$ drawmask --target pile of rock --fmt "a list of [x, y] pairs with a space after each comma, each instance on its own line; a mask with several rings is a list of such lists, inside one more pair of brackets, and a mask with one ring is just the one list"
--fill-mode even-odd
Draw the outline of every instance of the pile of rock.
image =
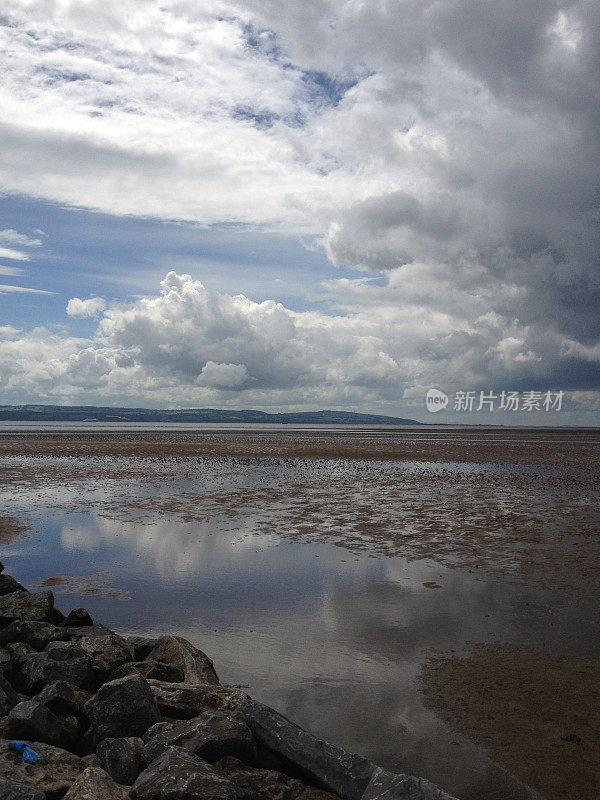
[[[56, 609], [51, 591], [31, 593], [8, 576], [0, 574], [0, 800], [258, 800], [453, 800], [429, 782], [404, 775], [393, 775], [363, 758], [316, 738], [271, 709], [244, 694], [221, 686], [210, 659], [186, 640], [172, 636], [123, 638], [92, 620], [84, 609], [78, 609], [65, 616]], [[23, 763], [19, 755], [9, 750], [9, 740], [24, 740], [41, 758], [34, 764]]]

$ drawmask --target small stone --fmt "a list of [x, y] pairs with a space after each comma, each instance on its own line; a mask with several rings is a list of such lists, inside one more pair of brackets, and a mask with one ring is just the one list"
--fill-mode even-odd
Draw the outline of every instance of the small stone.
[[131, 800], [249, 800], [248, 795], [241, 789], [213, 770], [211, 766], [197, 756], [177, 747], [169, 747], [165, 752], [151, 763], [140, 775], [133, 786], [131, 792]]
[[118, 784], [127, 785], [132, 785], [144, 767], [142, 759], [143, 741], [137, 737], [121, 737], [119, 738], [108, 738], [101, 741], [97, 747], [96, 756], [99, 764]]
[[70, 611], [66, 617], [63, 624], [64, 626], [87, 627], [93, 625], [93, 620], [85, 608], [77, 608]]
[[185, 682], [193, 684], [206, 684], [219, 685], [219, 679], [214, 669], [212, 660], [205, 654], [183, 638], [174, 636], [161, 636], [158, 640], [156, 646], [147, 657], [146, 659], [171, 664], [184, 670]]
[[112, 681], [103, 685], [92, 699], [85, 704], [85, 711], [93, 725], [94, 740], [99, 743], [103, 738], [141, 736], [152, 725], [160, 721], [160, 714], [147, 681], [140, 676], [134, 675]]
[[78, 777], [64, 796], [64, 800], [129, 800], [130, 797], [128, 789], [115, 783], [111, 777], [101, 768], [92, 766], [85, 769]]

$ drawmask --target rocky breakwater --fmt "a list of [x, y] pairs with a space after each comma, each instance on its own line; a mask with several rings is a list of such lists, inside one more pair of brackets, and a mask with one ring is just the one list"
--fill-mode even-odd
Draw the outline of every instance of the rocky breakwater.
[[[51, 591], [31, 593], [8, 576], [0, 574], [0, 800], [240, 800], [453, 800], [426, 780], [386, 771], [363, 757], [349, 753], [314, 736], [247, 695], [221, 686], [210, 659], [186, 640], [172, 636], [124, 638], [93, 621], [84, 609], [76, 609], [66, 616], [56, 609]], [[24, 741], [40, 758], [34, 763], [25, 763], [21, 754], [9, 748], [10, 740]]]

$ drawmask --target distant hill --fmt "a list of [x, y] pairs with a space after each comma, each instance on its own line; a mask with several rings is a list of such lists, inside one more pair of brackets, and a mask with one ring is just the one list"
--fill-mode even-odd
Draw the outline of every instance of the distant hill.
[[85, 406], [18, 405], [14, 406], [0, 406], [0, 420], [9, 421], [21, 421], [76, 422], [87, 421], [110, 422], [155, 422], [220, 423], [317, 424], [396, 425], [418, 425], [422, 424], [415, 420], [372, 414], [325, 410], [314, 412], [269, 413], [256, 410], [243, 410], [235, 411], [216, 409], [168, 409], [162, 410], [139, 408], [124, 408]]

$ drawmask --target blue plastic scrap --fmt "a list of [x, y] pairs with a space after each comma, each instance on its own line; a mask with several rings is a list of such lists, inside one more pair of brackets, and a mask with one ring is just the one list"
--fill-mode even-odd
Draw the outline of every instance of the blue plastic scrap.
[[38, 754], [23, 741], [11, 741], [9, 744], [9, 749], [22, 754], [22, 760], [24, 763], [33, 764], [37, 762], [40, 758]]

